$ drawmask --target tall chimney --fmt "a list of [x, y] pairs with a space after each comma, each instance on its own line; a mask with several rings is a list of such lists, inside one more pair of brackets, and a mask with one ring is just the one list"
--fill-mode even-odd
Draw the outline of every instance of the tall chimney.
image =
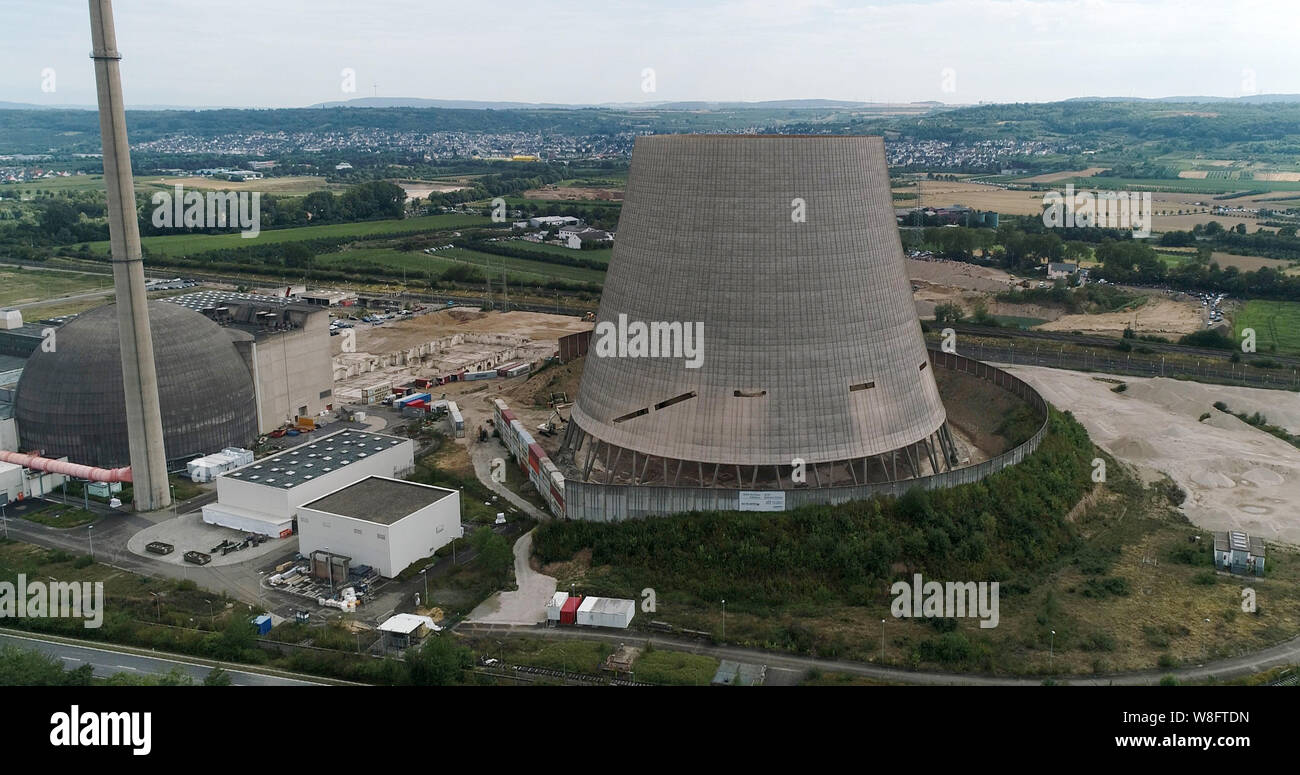
[[92, 38], [103, 154], [117, 318], [119, 329], [135, 509], [143, 512], [160, 509], [171, 505], [153, 346], [151, 336], [134, 190], [123, 102], [111, 0], [89, 0]]

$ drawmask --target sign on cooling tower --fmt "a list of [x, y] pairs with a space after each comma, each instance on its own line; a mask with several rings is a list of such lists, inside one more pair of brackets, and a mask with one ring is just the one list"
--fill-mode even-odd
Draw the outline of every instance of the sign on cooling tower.
[[781, 491], [740, 491], [739, 496], [739, 502], [738, 509], [742, 511], [785, 511], [785, 493]]

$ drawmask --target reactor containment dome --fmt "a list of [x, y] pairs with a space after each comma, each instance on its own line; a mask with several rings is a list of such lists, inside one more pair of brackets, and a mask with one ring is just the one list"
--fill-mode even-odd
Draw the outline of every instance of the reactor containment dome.
[[782, 491], [895, 481], [947, 471], [957, 457], [914, 305], [894, 213], [882, 138], [858, 136], [735, 136], [662, 135], [637, 138], [619, 227], [577, 398], [558, 459], [570, 481], [590, 484]]
[[[41, 450], [49, 457], [67, 456], [72, 462], [105, 467], [129, 466], [126, 408], [115, 304], [109, 304], [82, 314], [53, 332], [51, 346], [38, 347], [26, 364], [15, 396], [15, 416], [22, 449]], [[166, 458], [173, 465], [229, 446], [247, 446], [258, 433], [252, 376], [227, 331], [198, 312], [170, 303], [150, 300], [148, 306], [160, 399]]]

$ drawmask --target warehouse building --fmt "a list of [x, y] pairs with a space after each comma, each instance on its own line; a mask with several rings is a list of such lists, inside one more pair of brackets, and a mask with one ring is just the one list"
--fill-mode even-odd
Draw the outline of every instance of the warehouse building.
[[203, 507], [203, 522], [275, 537], [286, 537], [292, 533], [299, 506], [368, 476], [401, 477], [414, 467], [414, 443], [408, 439], [353, 430], [346, 430], [323, 436], [313, 442], [301, 444], [217, 477], [218, 502]]
[[373, 475], [349, 484], [301, 506], [298, 518], [300, 550], [303, 554], [324, 551], [346, 555], [354, 565], [369, 565], [385, 578], [395, 577], [413, 563], [432, 554], [463, 534], [460, 522], [460, 493], [455, 490]]

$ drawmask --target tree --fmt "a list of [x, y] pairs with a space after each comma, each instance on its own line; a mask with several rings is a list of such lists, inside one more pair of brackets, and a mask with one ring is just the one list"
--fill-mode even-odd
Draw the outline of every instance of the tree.
[[464, 670], [472, 665], [472, 653], [469, 649], [456, 643], [452, 635], [435, 635], [427, 638], [424, 644], [418, 649], [409, 650], [406, 657], [411, 684], [419, 686], [443, 686], [462, 682]]
[[210, 671], [204, 679], [202, 685], [207, 686], [230, 686], [232, 682], [231, 678], [228, 672], [221, 668], [217, 667]]

